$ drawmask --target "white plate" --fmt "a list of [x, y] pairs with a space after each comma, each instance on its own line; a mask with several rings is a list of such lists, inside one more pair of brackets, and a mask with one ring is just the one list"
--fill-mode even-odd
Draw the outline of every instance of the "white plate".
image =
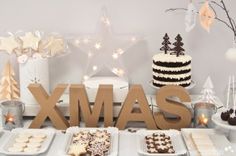
[[[138, 151], [139, 155], [144, 156], [174, 156], [183, 155], [187, 153], [186, 148], [184, 144], [183, 140], [179, 131], [175, 130], [141, 130], [137, 132], [137, 137]], [[176, 153], [170, 154], [169, 153], [167, 154], [159, 153], [151, 154], [147, 152], [146, 144], [144, 138], [145, 140], [145, 136], [150, 135], [156, 132], [165, 133], [167, 135], [171, 137], [172, 144], [174, 148], [175, 152]]]
[[[189, 86], [185, 87], [184, 88], [188, 90], [189, 90], [195, 87], [196, 83], [193, 81], [191, 81], [191, 84]], [[153, 85], [153, 80], [151, 80], [150, 82], [149, 80], [149, 85], [154, 89], [159, 89], [162, 87], [158, 87]]]
[[108, 156], [117, 156], [118, 154], [119, 138], [119, 133], [118, 129], [114, 127], [102, 128], [83, 128], [75, 127], [71, 127], [66, 130], [66, 134], [68, 138], [67, 141], [67, 145], [65, 149], [64, 154], [67, 154], [69, 147], [71, 143], [72, 139], [74, 133], [77, 133], [81, 131], [87, 130], [91, 132], [95, 132], [97, 130], [107, 130], [111, 135], [111, 146], [109, 151]]
[[190, 135], [192, 132], [197, 133], [201, 133], [208, 134], [214, 145], [220, 154], [220, 155], [229, 156], [235, 155], [235, 151], [233, 152], [229, 150], [227, 151], [225, 151], [226, 148], [233, 147], [232, 145], [227, 139], [223, 133], [218, 132], [213, 129], [203, 129], [189, 128], [185, 128], [180, 130], [182, 131], [181, 132], [188, 150], [188, 154], [191, 156], [198, 156], [198, 153], [194, 144], [191, 138], [190, 139]]
[[[55, 131], [54, 130], [36, 129], [26, 129], [18, 128], [11, 131], [10, 134], [9, 139], [1, 146], [0, 151], [2, 153], [8, 155], [20, 155], [24, 156], [33, 155], [37, 155], [46, 152], [51, 144], [52, 141], [55, 135]], [[20, 133], [28, 133], [32, 134], [41, 133], [47, 135], [47, 137], [45, 141], [43, 143], [39, 151], [35, 152], [10, 152], [9, 153], [8, 148], [11, 147]]]
[[221, 112], [217, 113], [212, 116], [212, 121], [217, 125], [223, 128], [231, 130], [236, 130], [236, 126], [229, 125], [227, 121], [223, 121], [221, 118]]

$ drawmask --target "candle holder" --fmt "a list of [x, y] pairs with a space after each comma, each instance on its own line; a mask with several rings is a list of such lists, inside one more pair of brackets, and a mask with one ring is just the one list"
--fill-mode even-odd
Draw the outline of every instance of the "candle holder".
[[214, 115], [216, 113], [217, 109], [215, 105], [210, 103], [199, 102], [201, 103], [196, 103], [193, 108], [194, 108], [194, 127], [197, 128], [210, 128], [214, 127], [214, 124], [211, 119], [212, 115]]
[[23, 120], [24, 104], [22, 102], [18, 101], [6, 101], [2, 102], [0, 106], [1, 106], [2, 112], [2, 125], [5, 130], [11, 130], [15, 128], [23, 127]]

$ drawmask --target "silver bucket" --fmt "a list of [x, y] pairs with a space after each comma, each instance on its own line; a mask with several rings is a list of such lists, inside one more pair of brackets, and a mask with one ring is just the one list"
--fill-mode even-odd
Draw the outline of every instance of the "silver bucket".
[[217, 112], [217, 108], [214, 104], [210, 103], [199, 102], [199, 103], [194, 104], [194, 106], [192, 106], [194, 110], [194, 127], [199, 128], [210, 128], [214, 127], [214, 124], [211, 119], [212, 115], [216, 113]]
[[2, 125], [5, 130], [11, 130], [15, 128], [23, 127], [23, 115], [25, 108], [25, 104], [19, 101], [3, 101], [5, 102], [1, 102], [0, 107], [1, 107], [2, 115]]

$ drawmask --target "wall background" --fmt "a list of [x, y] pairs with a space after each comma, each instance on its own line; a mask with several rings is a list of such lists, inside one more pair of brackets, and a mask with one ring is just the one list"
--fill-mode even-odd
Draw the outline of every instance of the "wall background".
[[[97, 0], [22, 0], [18, 1], [14, 0], [0, 0], [0, 33], [3, 34], [7, 31], [28, 30], [26, 31], [37, 30], [42, 30], [46, 32], [57, 32], [67, 36], [74, 34], [78, 34], [95, 33], [98, 20], [100, 16], [102, 6], [106, 6], [112, 23], [114, 32], [118, 34], [135, 34], [144, 36], [145, 40], [132, 48], [125, 54], [123, 60], [129, 72], [129, 79], [131, 84], [142, 84], [146, 92], [150, 94], [156, 92], [148, 85], [148, 81], [151, 80], [152, 75], [151, 71], [152, 55], [158, 53], [164, 33], [168, 32], [170, 36], [174, 38], [178, 32], [183, 36], [187, 53], [193, 57], [193, 79], [198, 85], [190, 92], [198, 93], [208, 75], [212, 77], [217, 95], [223, 98], [229, 74], [236, 74], [235, 63], [228, 62], [224, 57], [226, 50], [232, 46], [232, 33], [222, 23], [215, 22], [209, 34], [200, 27], [199, 23], [192, 32], [186, 33], [184, 29], [184, 12], [164, 13], [165, 9], [172, 7], [186, 7], [189, 0]], [[71, 48], [72, 52], [67, 56], [54, 59], [50, 61], [50, 65], [51, 89], [59, 82], [80, 83], [82, 77], [83, 65], [85, 64], [84, 57], [80, 51], [75, 48]], [[236, 0], [225, 0], [232, 16], [236, 14]], [[3, 66], [10, 56], [0, 53], [0, 73], [2, 70]], [[218, 16], [225, 18], [225, 13], [219, 10]], [[19, 65], [15, 64], [16, 71]]]

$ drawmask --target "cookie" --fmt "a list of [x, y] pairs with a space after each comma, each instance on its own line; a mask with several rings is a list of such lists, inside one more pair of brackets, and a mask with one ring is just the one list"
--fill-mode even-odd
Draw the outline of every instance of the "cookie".
[[71, 155], [75, 156], [79, 156], [83, 154], [87, 153], [86, 148], [85, 146], [78, 144], [73, 144], [75, 145], [71, 145], [69, 148], [68, 154]]
[[150, 153], [157, 153], [159, 152], [155, 149], [157, 148], [151, 148], [147, 149], [147, 152]]
[[26, 137], [18, 137], [20, 138], [16, 138], [15, 141], [17, 143], [26, 143], [30, 140]]
[[39, 151], [39, 148], [34, 148], [30, 147], [32, 148], [28, 147], [26, 148], [24, 148], [24, 152], [35, 152]]
[[30, 140], [29, 138], [29, 143], [41, 143], [45, 140], [44, 139], [38, 138], [31, 138]]
[[14, 152], [12, 153], [17, 152], [23, 152], [23, 148], [15, 147], [12, 147], [8, 148], [9, 153], [10, 152]]
[[21, 138], [31, 138], [32, 136], [32, 134], [28, 133], [20, 133], [18, 137]]
[[107, 147], [104, 143], [100, 142], [99, 142], [95, 144], [91, 144], [87, 149], [87, 150], [91, 155], [92, 156], [105, 156], [105, 155], [108, 151]]
[[147, 144], [147, 148], [149, 149], [150, 148], [156, 148], [155, 144]]
[[168, 150], [168, 153], [175, 153], [175, 150], [171, 148]]
[[15, 143], [14, 142], [13, 147], [19, 148], [23, 148], [27, 146], [27, 144], [25, 143]]
[[36, 143], [32, 142], [30, 143], [29, 144], [28, 142], [27, 147], [32, 148], [40, 148], [41, 147], [41, 143], [34, 142]]
[[38, 134], [34, 134], [33, 137], [34, 138], [44, 139], [48, 136], [46, 134], [40, 133], [36, 133]]
[[167, 146], [163, 145], [159, 145], [158, 147], [157, 145], [157, 151], [160, 153], [167, 153], [169, 149]]

